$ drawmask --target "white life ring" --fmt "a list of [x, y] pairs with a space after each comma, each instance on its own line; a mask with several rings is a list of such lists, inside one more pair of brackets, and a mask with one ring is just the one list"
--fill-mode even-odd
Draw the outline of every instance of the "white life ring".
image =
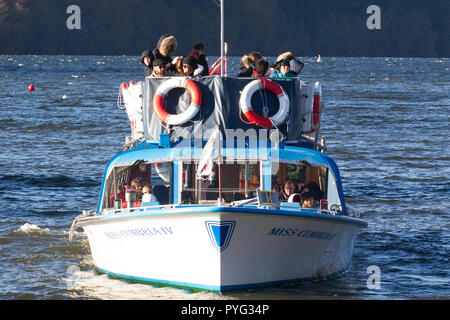
[[164, 182], [169, 183], [170, 181], [169, 172], [167, 164], [166, 163], [165, 169], [163, 169], [164, 163], [155, 163], [155, 171]]
[[[271, 128], [274, 124], [276, 126], [282, 124], [286, 119], [289, 113], [290, 104], [289, 97], [280, 85], [268, 79], [258, 79], [252, 81], [245, 86], [241, 94], [239, 104], [242, 111], [247, 119], [258, 126]], [[256, 113], [251, 106], [251, 98], [254, 93], [259, 90], [263, 90], [266, 89], [272, 92], [277, 96], [279, 103], [279, 108], [276, 114], [271, 117], [264, 117]]]
[[[202, 95], [200, 90], [194, 81], [185, 77], [174, 77], [162, 83], [155, 92], [153, 99], [153, 108], [156, 115], [161, 121], [169, 125], [180, 125], [190, 120], [199, 112], [202, 101]], [[164, 103], [164, 99], [168, 92], [173, 89], [180, 87], [185, 89], [191, 94], [191, 102], [189, 107], [183, 112], [179, 114], [170, 114], [165, 110]]]
[[291, 194], [288, 199], [288, 202], [297, 202], [301, 204], [302, 202], [302, 198], [300, 194], [296, 193], [292, 194]]

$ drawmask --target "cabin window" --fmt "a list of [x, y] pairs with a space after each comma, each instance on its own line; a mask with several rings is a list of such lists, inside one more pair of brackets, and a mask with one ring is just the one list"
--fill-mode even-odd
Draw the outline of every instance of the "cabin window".
[[104, 195], [102, 205], [102, 209], [106, 208], [111, 209], [127, 208], [126, 189], [131, 187], [134, 191], [134, 201], [130, 202], [131, 207], [139, 207], [148, 205], [169, 204], [171, 199], [171, 186], [172, 166], [171, 162], [152, 163], [141, 160], [129, 165], [115, 166], [110, 172], [105, 184]]
[[[289, 201], [289, 197], [294, 193], [300, 194], [301, 198], [296, 197], [297, 201], [300, 200], [303, 208], [328, 208], [333, 204], [340, 205], [339, 195], [336, 182], [334, 177], [329, 168], [312, 165], [306, 162], [300, 163], [277, 163], [272, 167], [278, 167], [277, 171], [272, 173], [272, 190], [279, 193], [280, 201]], [[311, 201], [308, 201], [308, 207], [305, 203], [305, 197], [313, 196], [314, 201], [311, 206]]]
[[[229, 164], [225, 163], [221, 164], [221, 185], [222, 197], [226, 203], [239, 200], [256, 197], [256, 191], [260, 186], [260, 162], [254, 163], [245, 162], [241, 164]], [[196, 178], [198, 163], [190, 163], [188, 164], [183, 164], [183, 176], [182, 199], [182, 203], [187, 204], [216, 204], [219, 197], [218, 166], [216, 162], [213, 169], [214, 175], [208, 179], [206, 178], [202, 179]]]

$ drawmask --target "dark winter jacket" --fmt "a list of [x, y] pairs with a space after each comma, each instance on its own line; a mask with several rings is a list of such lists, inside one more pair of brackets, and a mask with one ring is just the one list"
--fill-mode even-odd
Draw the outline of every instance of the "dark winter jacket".
[[[153, 61], [155, 60], [154, 57], [153, 53], [149, 50], [146, 50], [142, 52], [141, 57], [141, 63], [145, 65], [145, 71], [145, 76], [149, 76], [151, 75], [153, 70], [152, 65]], [[143, 61], [145, 56], [148, 56], [150, 59], [150, 63], [148, 67], [147, 64], [146, 66]]]
[[170, 35], [164, 35], [159, 38], [156, 48], [152, 51], [155, 59], [162, 59], [167, 66], [166, 69], [168, 71], [176, 72], [176, 67], [172, 63], [172, 57], [174, 53], [177, 46], [177, 41], [175, 37]]
[[240, 68], [241, 71], [239, 72], [238, 77], [252, 77], [254, 69], [251, 67], [244, 67]]
[[209, 69], [205, 54], [203, 54], [198, 56], [195, 52], [192, 52], [191, 55], [192, 57], [196, 58], [197, 64], [202, 66], [203, 68], [203, 72], [202, 70], [201, 76], [208, 76], [209, 74]]

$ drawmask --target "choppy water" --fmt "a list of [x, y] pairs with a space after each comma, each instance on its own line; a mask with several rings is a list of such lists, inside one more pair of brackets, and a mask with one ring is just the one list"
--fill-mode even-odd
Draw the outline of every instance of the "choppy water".
[[[349, 208], [362, 214], [370, 226], [357, 237], [352, 265], [346, 274], [334, 280], [317, 283], [259, 289], [223, 295], [212, 293], [194, 293], [184, 290], [128, 283], [94, 273], [87, 237], [80, 231], [73, 242], [68, 242], [68, 231], [73, 220], [82, 210], [95, 207], [105, 164], [120, 148], [130, 131], [126, 114], [116, 106], [118, 87], [122, 81], [143, 80], [143, 70], [137, 57], [63, 56], [0, 56], [0, 129], [3, 145], [0, 155], [0, 299], [295, 299], [312, 298], [379, 299], [450, 298], [449, 251], [449, 171], [450, 60], [443, 58], [418, 59], [402, 58], [323, 58], [320, 64], [312, 58], [304, 58], [303, 80], [323, 82], [325, 108], [322, 117], [322, 133], [326, 139], [329, 153], [339, 165]], [[367, 288], [367, 267], [377, 265], [381, 272], [381, 289]], [[36, 88], [35, 92], [28, 92], [27, 87], [32, 82]], [[232, 66], [237, 66], [239, 58], [234, 58]]]

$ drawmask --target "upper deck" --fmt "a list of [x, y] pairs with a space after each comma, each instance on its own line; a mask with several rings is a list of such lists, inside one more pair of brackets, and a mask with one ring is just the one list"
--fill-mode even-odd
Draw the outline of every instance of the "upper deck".
[[201, 78], [189, 79], [182, 77], [147, 77], [144, 82], [129, 86], [127, 93], [127, 111], [132, 127], [132, 136], [129, 141], [133, 142], [142, 139], [159, 140], [162, 133], [169, 133], [171, 141], [193, 137], [207, 140], [212, 130], [219, 126], [223, 136], [234, 134], [239, 140], [239, 135], [243, 133], [248, 137], [256, 134], [259, 140], [264, 133], [269, 140], [271, 130], [278, 129], [280, 141], [289, 141], [293, 144], [309, 141], [315, 145], [319, 144], [320, 115], [322, 103], [320, 99], [321, 89], [320, 83], [310, 84], [298, 79], [281, 80], [277, 78], [237, 78], [214, 76], [209, 76]]

